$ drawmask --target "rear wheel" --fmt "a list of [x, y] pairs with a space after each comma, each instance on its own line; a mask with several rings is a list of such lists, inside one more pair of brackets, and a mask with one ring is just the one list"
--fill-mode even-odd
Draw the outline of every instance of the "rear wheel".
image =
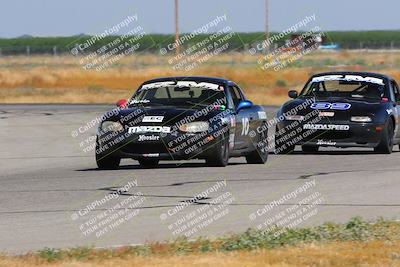
[[391, 154], [393, 150], [394, 127], [393, 123], [390, 119], [382, 134], [382, 138], [378, 146], [374, 148], [374, 150], [376, 153], [383, 154]]
[[275, 154], [288, 154], [293, 153], [295, 149], [295, 145], [288, 145], [288, 143], [286, 140], [282, 140], [284, 139], [284, 133], [280, 133], [278, 127], [276, 127], [275, 134]]
[[311, 145], [303, 145], [302, 147], [302, 151], [306, 153], [314, 153], [318, 152], [319, 148], [319, 146]]
[[141, 158], [143, 159], [139, 159], [138, 161], [141, 166], [145, 168], [153, 168], [158, 166], [159, 160], [160, 159], [150, 158]]
[[208, 166], [223, 167], [227, 166], [228, 165], [229, 157], [229, 142], [228, 137], [227, 135], [223, 135], [215, 144], [211, 149], [210, 147], [210, 153], [208, 157], [206, 159], [206, 163]]

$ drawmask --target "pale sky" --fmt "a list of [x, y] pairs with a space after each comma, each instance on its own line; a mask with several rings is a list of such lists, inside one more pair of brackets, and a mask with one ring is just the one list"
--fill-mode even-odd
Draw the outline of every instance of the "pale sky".
[[[129, 15], [138, 14], [138, 24], [142, 26], [146, 33], [174, 33], [174, 0], [47, 0], [1, 0], [0, 15], [0, 37], [17, 37], [25, 34], [37, 36], [68, 36], [82, 33], [93, 34], [100, 33], [106, 29], [118, 23]], [[315, 24], [325, 31], [334, 30], [369, 30], [400, 29], [400, 21], [399, 16], [400, 0], [383, 0], [379, 1], [361, 0], [270, 0], [270, 27], [272, 31], [280, 31], [289, 27], [306, 16], [315, 13], [317, 18]], [[265, 26], [264, 15], [264, 0], [180, 0], [181, 25], [181, 32], [190, 32], [219, 15], [227, 14], [227, 24], [236, 32], [256, 32], [263, 31]]]

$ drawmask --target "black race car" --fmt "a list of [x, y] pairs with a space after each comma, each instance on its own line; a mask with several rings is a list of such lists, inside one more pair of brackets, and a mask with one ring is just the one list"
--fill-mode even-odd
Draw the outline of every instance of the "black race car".
[[119, 166], [121, 158], [131, 158], [139, 161], [140, 165], [147, 167], [156, 166], [160, 160], [177, 160], [197, 158], [206, 160], [207, 165], [218, 166], [226, 166], [230, 157], [246, 156], [247, 163], [262, 164], [266, 162], [268, 154], [267, 143], [267, 115], [261, 106], [254, 105], [246, 99], [242, 91], [234, 82], [223, 79], [202, 77], [171, 77], [151, 80], [143, 83], [129, 101], [123, 100], [118, 102], [118, 108], [105, 114], [98, 130], [96, 145], [96, 161], [99, 169], [114, 169]]
[[392, 152], [393, 146], [400, 143], [400, 132], [399, 128], [400, 118], [400, 95], [399, 88], [395, 80], [390, 77], [381, 74], [358, 72], [331, 72], [313, 75], [299, 94], [295, 91], [289, 91], [289, 96], [294, 99], [284, 104], [278, 111], [275, 138], [275, 153], [280, 154], [292, 153], [297, 145], [301, 145], [304, 152], [316, 152], [321, 147], [365, 147], [374, 148], [375, 152], [388, 154]]

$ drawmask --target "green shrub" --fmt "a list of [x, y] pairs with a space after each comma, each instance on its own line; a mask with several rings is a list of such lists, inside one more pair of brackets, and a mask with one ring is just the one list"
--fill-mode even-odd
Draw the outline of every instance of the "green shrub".
[[366, 242], [374, 240], [386, 240], [393, 241], [400, 240], [400, 223], [388, 221], [381, 219], [374, 223], [368, 222], [359, 217], [356, 217], [343, 224], [330, 223], [326, 223], [320, 226], [290, 229], [276, 228], [271, 231], [262, 231], [253, 229], [249, 229], [242, 233], [229, 235], [218, 238], [212, 240], [207, 238], [199, 238], [195, 240], [189, 240], [185, 237], [178, 238], [172, 241], [165, 243], [157, 243], [125, 248], [121, 250], [108, 249], [96, 250], [92, 248], [77, 248], [63, 251], [47, 248], [37, 253], [38, 257], [46, 261], [51, 262], [66, 259], [73, 259], [79, 261], [83, 261], [96, 258], [108, 258], [119, 257], [176, 254], [203, 253], [216, 251], [225, 252], [241, 250], [271, 249], [286, 246], [291, 246], [300, 244], [324, 242], [334, 242], [353, 241]]

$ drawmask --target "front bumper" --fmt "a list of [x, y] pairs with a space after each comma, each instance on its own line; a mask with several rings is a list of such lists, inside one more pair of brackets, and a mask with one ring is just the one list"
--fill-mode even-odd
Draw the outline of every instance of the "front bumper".
[[125, 132], [111, 137], [110, 139], [110, 134], [102, 135], [97, 135], [96, 154], [102, 157], [110, 156], [113, 157], [138, 159], [145, 158], [156, 158], [162, 160], [180, 160], [196, 158], [205, 158], [210, 155], [212, 147], [218, 142], [221, 132], [206, 132], [195, 134], [182, 133], [166, 134], [145, 133], [141, 134], [130, 134]]
[[[293, 121], [285, 121], [279, 122], [276, 128], [281, 131], [284, 130], [289, 137], [286, 143], [290, 142], [294, 145], [311, 145], [327, 147], [367, 147], [374, 148], [380, 143], [385, 125], [384, 123], [357, 123], [345, 121], [327, 121], [323, 120], [314, 124], [297, 122], [297, 125], [293, 126]], [[325, 127], [330, 129], [320, 129]], [[294, 130], [296, 134], [292, 134]]]

